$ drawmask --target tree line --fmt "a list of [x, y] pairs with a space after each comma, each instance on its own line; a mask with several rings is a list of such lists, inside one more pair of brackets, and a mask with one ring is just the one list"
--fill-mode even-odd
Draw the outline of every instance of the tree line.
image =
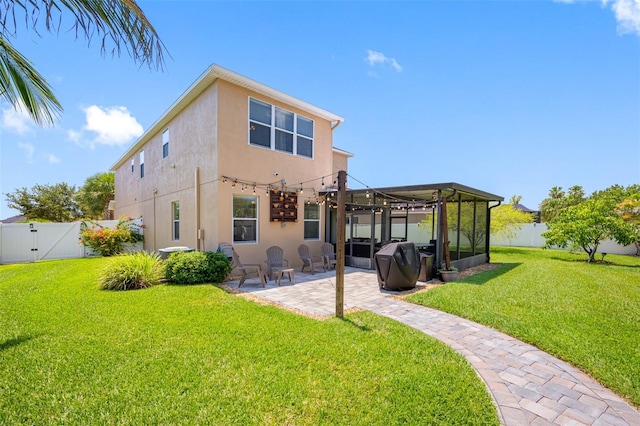
[[27, 221], [64, 222], [70, 222], [80, 219], [109, 219], [109, 202], [115, 198], [114, 174], [110, 172], [102, 172], [87, 178], [83, 186], [77, 188], [64, 182], [51, 185], [47, 184], [37, 184], [29, 189], [25, 187], [17, 189], [13, 192], [4, 194], [9, 207], [19, 211], [21, 215], [25, 216]]

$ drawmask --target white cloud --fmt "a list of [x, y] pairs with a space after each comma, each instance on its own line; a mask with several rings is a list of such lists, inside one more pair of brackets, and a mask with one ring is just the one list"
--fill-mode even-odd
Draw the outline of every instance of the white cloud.
[[27, 158], [27, 162], [29, 163], [33, 163], [33, 157], [35, 152], [35, 148], [33, 144], [26, 142], [18, 142], [18, 147], [25, 152]]
[[30, 132], [33, 128], [31, 126], [33, 123], [29, 115], [21, 108], [14, 109], [13, 107], [11, 107], [2, 110], [2, 128], [9, 130], [20, 135]]
[[49, 154], [48, 157], [48, 162], [51, 164], [56, 164], [61, 162], [61, 160], [54, 154]]
[[389, 58], [383, 53], [371, 50], [367, 50], [367, 55], [366, 60], [371, 67], [382, 66], [391, 66], [395, 71], [400, 72], [403, 70], [403, 67], [397, 62], [395, 58]]
[[[143, 132], [143, 128], [125, 107], [120, 106], [108, 108], [103, 108], [93, 105], [84, 110], [86, 117], [86, 123], [84, 130], [97, 133], [97, 137], [93, 141], [97, 143], [112, 146], [128, 144], [131, 140], [140, 136]], [[82, 136], [81, 132], [70, 130], [66, 133], [70, 139], [78, 142]]]
[[603, 5], [607, 6], [611, 2], [611, 7], [615, 15], [618, 22], [618, 31], [621, 33], [634, 33], [640, 35], [640, 0], [602, 0]]

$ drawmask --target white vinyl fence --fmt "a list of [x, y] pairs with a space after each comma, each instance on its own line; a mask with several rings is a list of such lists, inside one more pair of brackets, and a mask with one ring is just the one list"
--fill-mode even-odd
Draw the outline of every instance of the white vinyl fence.
[[[27, 262], [34, 262], [40, 260], [76, 258], [95, 256], [92, 250], [83, 246], [79, 241], [81, 222], [65, 223], [34, 223], [22, 223], [0, 224], [0, 264]], [[115, 228], [117, 220], [98, 222], [102, 227]], [[142, 250], [142, 242], [128, 249], [132, 251]], [[142, 220], [137, 219], [135, 223], [142, 224]]]
[[[534, 223], [532, 224], [522, 224], [520, 229], [515, 238], [510, 240], [498, 235], [492, 235], [490, 240], [491, 246], [506, 246], [529, 247], [542, 247], [545, 243], [545, 239], [540, 235], [548, 229], [545, 223], [538, 224]], [[598, 248], [598, 253], [607, 253], [629, 255], [636, 255], [636, 247], [632, 244], [628, 246], [622, 246], [611, 240], [605, 240]]]

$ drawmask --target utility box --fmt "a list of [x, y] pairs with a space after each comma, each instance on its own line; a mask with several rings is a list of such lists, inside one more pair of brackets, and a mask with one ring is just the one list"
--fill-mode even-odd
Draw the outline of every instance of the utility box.
[[184, 246], [176, 246], [174, 247], [169, 247], [161, 249], [158, 250], [160, 256], [163, 260], [168, 258], [171, 253], [178, 252], [191, 252], [195, 251], [195, 249]]

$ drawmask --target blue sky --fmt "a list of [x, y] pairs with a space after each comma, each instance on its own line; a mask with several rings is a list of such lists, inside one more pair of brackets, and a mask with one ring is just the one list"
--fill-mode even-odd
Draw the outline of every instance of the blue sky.
[[[71, 32], [37, 35], [20, 26], [14, 44], [52, 84], [66, 111], [53, 128], [39, 129], [5, 103], [0, 104], [0, 219], [18, 213], [7, 207], [4, 194], [22, 187], [63, 182], [80, 187], [94, 173], [106, 171], [148, 126], [213, 62], [346, 118], [334, 133], [334, 145], [355, 154], [349, 165], [349, 174], [370, 187], [453, 181], [504, 196], [523, 195], [522, 203], [535, 210], [553, 186], [582, 185], [587, 193], [616, 184], [640, 183], [640, 3], [636, 0], [586, 1], [474, 1], [344, 2], [334, 1], [300, 2], [144, 1], [138, 2], [159, 33], [169, 52], [164, 73], [136, 65], [127, 55], [101, 57], [98, 39], [89, 48]], [[352, 179], [350, 187], [363, 187]]]

